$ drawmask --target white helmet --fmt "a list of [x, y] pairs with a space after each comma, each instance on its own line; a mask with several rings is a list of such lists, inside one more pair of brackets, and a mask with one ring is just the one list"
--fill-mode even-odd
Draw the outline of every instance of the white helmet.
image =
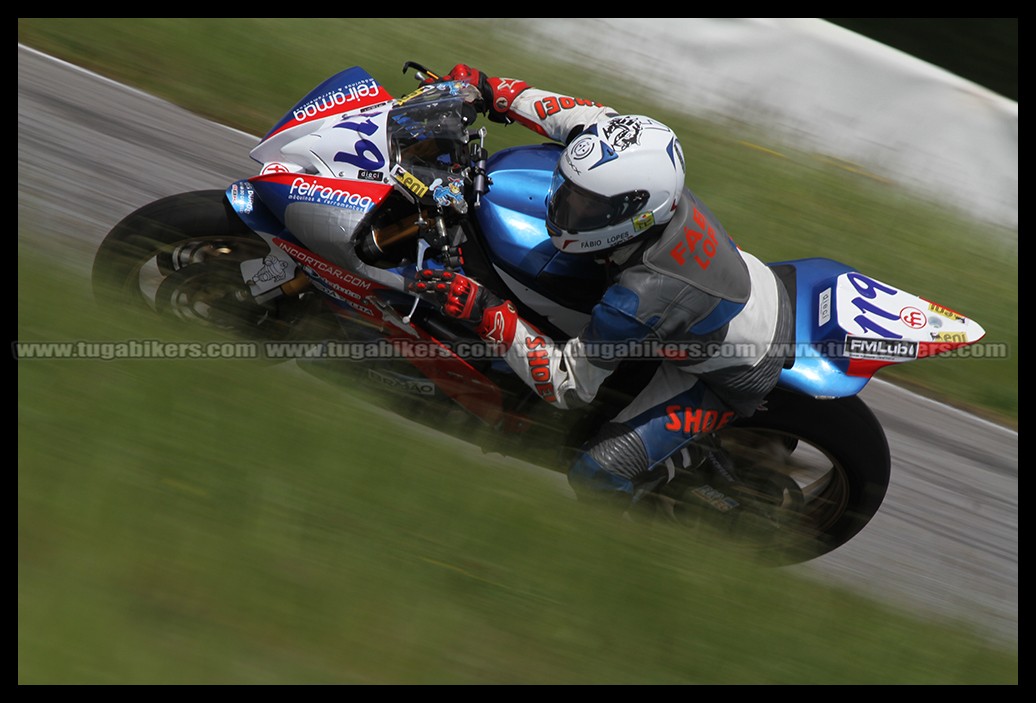
[[570, 253], [598, 252], [622, 245], [671, 219], [685, 182], [685, 165], [681, 147], [675, 133], [665, 125], [645, 116], [627, 115], [594, 124], [574, 139], [564, 151], [555, 169], [547, 201], [547, 229], [555, 246], [560, 250]]

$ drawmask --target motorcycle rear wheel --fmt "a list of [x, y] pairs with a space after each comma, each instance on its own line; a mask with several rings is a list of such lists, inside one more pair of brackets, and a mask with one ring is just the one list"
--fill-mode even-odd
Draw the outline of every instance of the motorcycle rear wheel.
[[881, 506], [889, 484], [890, 454], [885, 433], [870, 408], [858, 397], [820, 400], [780, 389], [771, 394], [763, 410], [716, 434], [725, 455], [731, 459], [738, 484], [702, 488], [702, 476], [681, 470], [671, 482], [658, 490], [660, 499], [669, 504], [668, 515], [690, 527], [716, 529], [735, 549], [744, 550], [772, 565], [787, 565], [811, 560], [842, 546], [865, 528]]

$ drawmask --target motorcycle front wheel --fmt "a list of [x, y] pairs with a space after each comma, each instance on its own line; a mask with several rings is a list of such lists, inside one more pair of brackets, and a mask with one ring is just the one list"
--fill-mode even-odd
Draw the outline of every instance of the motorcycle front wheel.
[[96, 299], [106, 305], [128, 305], [150, 310], [160, 315], [233, 333], [275, 339], [288, 334], [294, 316], [285, 307], [298, 307], [297, 299], [283, 300], [273, 304], [260, 305], [253, 298], [239, 271], [240, 262], [263, 257], [269, 253], [269, 246], [237, 216], [222, 190], [206, 190], [176, 194], [145, 205], [120, 221], [106, 236], [96, 254], [92, 274], [93, 289]]

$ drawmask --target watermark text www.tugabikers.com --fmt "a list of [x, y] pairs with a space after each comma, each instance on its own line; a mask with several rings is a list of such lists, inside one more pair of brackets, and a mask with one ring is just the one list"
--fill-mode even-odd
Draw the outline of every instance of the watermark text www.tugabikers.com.
[[252, 342], [225, 342], [165, 341], [151, 340], [92, 341], [81, 340], [58, 342], [16, 342], [12, 344], [14, 356], [19, 360], [36, 359], [110, 360], [127, 359], [245, 359], [262, 358], [263, 353], [259, 344]]
[[[365, 360], [380, 359], [435, 359], [456, 355], [469, 360], [502, 358], [507, 352], [502, 345], [475, 340], [445, 343], [426, 339], [382, 339], [366, 341], [319, 340], [282, 342], [268, 341], [169, 341], [150, 339], [130, 339], [110, 341], [73, 340], [69, 341], [17, 341], [12, 343], [13, 356], [19, 360], [95, 360], [152, 359], [156, 360], [253, 359], [276, 360], [305, 359]], [[904, 361], [925, 356], [984, 359], [1002, 359], [1010, 357], [1006, 343], [975, 343], [967, 346], [941, 345], [919, 348], [915, 345], [880, 345], [872, 349], [853, 349], [842, 343], [783, 345], [758, 349], [751, 345], [684, 343], [597, 343], [567, 348], [566, 354], [607, 362], [626, 360], [668, 360], [680, 363], [692, 363], [709, 358], [758, 358], [762, 353], [788, 359], [824, 356], [834, 358], [885, 359], [889, 361]]]

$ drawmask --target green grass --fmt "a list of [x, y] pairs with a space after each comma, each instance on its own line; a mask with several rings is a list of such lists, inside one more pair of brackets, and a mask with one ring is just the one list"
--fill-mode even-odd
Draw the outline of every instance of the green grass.
[[[910, 683], [933, 684], [1016, 683], [1018, 654], [961, 625], [925, 622], [883, 608], [860, 597], [739, 559], [670, 529], [617, 521], [573, 501], [550, 474], [528, 471], [492, 455], [482, 455], [366, 405], [362, 398], [292, 370], [239, 360], [20, 360], [18, 364], [19, 683], [411, 683], [618, 683]], [[157, 339], [172, 341], [206, 340], [132, 315], [114, 315], [48, 285], [45, 267], [23, 253], [20, 261], [19, 340], [26, 341]]]
[[[1017, 683], [1017, 648], [995, 646], [963, 625], [919, 621], [852, 595], [746, 562], [662, 528], [614, 522], [572, 501], [554, 479], [428, 433], [308, 376], [241, 360], [18, 360], [19, 683]], [[412, 85], [398, 70], [407, 58], [445, 69], [460, 61], [632, 109], [613, 83], [558, 68], [516, 47], [515, 38], [493, 21], [421, 20], [436, 31], [415, 32], [416, 20], [20, 19], [18, 40], [172, 100], [208, 117], [259, 135], [299, 97], [334, 71], [360, 62], [398, 94]], [[688, 179], [744, 247], [769, 260], [826, 254], [970, 315], [984, 324], [993, 339], [1016, 349], [1017, 236], [904, 196], [896, 187], [754, 134], [686, 119], [660, 109], [654, 112], [677, 128], [694, 162]], [[87, 282], [19, 250], [19, 341], [175, 339], [184, 334], [145, 319], [98, 310], [85, 294]], [[931, 390], [952, 391], [952, 399], [1013, 423], [1017, 415], [1017, 364], [1008, 361], [932, 360], [909, 365], [891, 377]], [[492, 148], [532, 141], [525, 129], [489, 127]], [[438, 36], [450, 26], [460, 34], [452, 48]], [[31, 223], [21, 222], [19, 242], [32, 241]]]

